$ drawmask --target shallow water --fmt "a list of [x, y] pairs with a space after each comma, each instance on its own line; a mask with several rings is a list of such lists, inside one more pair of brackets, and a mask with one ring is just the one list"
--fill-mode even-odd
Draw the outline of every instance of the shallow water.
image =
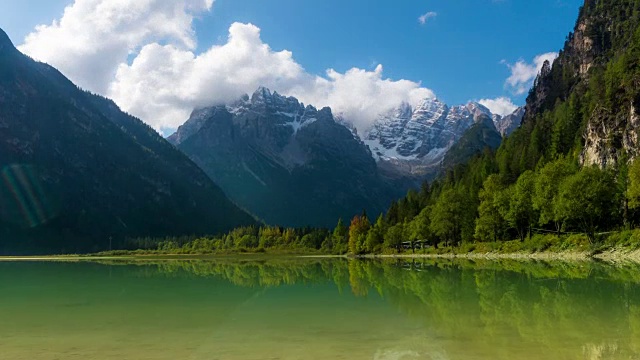
[[640, 269], [636, 266], [610, 266], [593, 263], [575, 263], [434, 261], [424, 260], [410, 262], [384, 261], [274, 259], [270, 260], [165, 261], [154, 263], [102, 263], [0, 262], [0, 359], [50, 360], [59, 359], [371, 359], [377, 360], [446, 359], [640, 359]]

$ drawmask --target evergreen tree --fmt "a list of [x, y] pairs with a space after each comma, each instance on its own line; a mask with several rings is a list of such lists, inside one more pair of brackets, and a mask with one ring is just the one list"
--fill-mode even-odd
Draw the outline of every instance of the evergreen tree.
[[640, 208], [640, 158], [636, 158], [628, 169], [628, 183], [627, 198], [629, 202], [628, 204], [630, 209], [636, 209]]
[[603, 225], [611, 226], [616, 223], [617, 198], [615, 182], [610, 172], [593, 167], [587, 167], [577, 173], [566, 178], [561, 184], [558, 199], [558, 211], [561, 218], [572, 223], [586, 234], [592, 242], [595, 241], [595, 233]]
[[557, 210], [557, 200], [560, 185], [564, 179], [577, 171], [575, 164], [571, 161], [563, 157], [555, 161], [549, 163], [542, 167], [538, 173], [535, 180], [535, 193], [533, 199], [533, 208], [540, 213], [538, 222], [542, 227], [553, 222], [556, 231], [560, 231], [562, 226], [562, 222]]
[[404, 225], [403, 223], [399, 223], [390, 227], [389, 227], [387, 231], [384, 236], [384, 244], [386, 248], [394, 249], [399, 251], [401, 247], [404, 240], [405, 232]]
[[454, 189], [448, 189], [443, 192], [432, 209], [430, 229], [449, 245], [453, 245], [458, 244], [461, 240], [464, 218], [464, 208], [467, 203], [467, 199]]
[[390, 206], [388, 211], [386, 215], [386, 220], [388, 224], [392, 225], [398, 223], [400, 219], [399, 214], [399, 206], [397, 201], [393, 201]]
[[383, 215], [380, 215], [374, 225], [370, 229], [367, 234], [366, 239], [365, 248], [368, 253], [379, 252], [380, 248], [384, 241], [384, 235], [386, 231], [386, 226]]
[[480, 204], [478, 210], [478, 217], [476, 221], [475, 235], [478, 240], [485, 241], [497, 241], [502, 237], [506, 229], [506, 222], [503, 216], [504, 210], [501, 211], [500, 193], [504, 191], [504, 183], [499, 175], [490, 175], [484, 183], [483, 189], [479, 193]]
[[509, 206], [509, 211], [505, 217], [510, 226], [515, 229], [518, 233], [520, 240], [523, 241], [528, 234], [530, 236], [532, 226], [536, 220], [536, 213], [533, 206], [533, 197], [535, 189], [535, 174], [531, 171], [525, 171], [518, 179], [512, 191]]
[[346, 253], [348, 250], [348, 236], [349, 230], [344, 224], [342, 219], [340, 218], [337, 225], [334, 230], [332, 234], [332, 238], [333, 248], [335, 252], [340, 253]]
[[349, 250], [352, 254], [362, 254], [366, 250], [365, 243], [367, 234], [370, 227], [370, 222], [366, 216], [358, 215], [353, 218], [350, 225], [349, 230], [349, 238], [348, 242]]

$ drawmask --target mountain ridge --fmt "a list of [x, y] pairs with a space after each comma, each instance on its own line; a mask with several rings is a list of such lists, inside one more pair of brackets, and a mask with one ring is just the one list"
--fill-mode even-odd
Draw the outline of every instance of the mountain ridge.
[[234, 103], [198, 109], [169, 139], [197, 163], [219, 184], [229, 196], [267, 222], [291, 226], [333, 226], [339, 217], [345, 218], [363, 210], [372, 213], [380, 213], [393, 198], [402, 195], [403, 191], [399, 191], [380, 175], [369, 149], [347, 128], [336, 122], [330, 108], [319, 109], [300, 103], [296, 98], [283, 96], [261, 87], [250, 96], [244, 96]]
[[423, 100], [414, 108], [405, 103], [380, 116], [374, 123], [373, 128], [362, 136], [381, 166], [388, 167], [409, 176], [416, 175], [431, 178], [441, 171], [441, 166], [446, 154], [462, 137], [466, 131], [485, 116], [490, 118], [499, 127], [503, 136], [507, 136], [518, 127], [523, 115], [523, 109], [519, 108], [510, 115], [502, 116], [494, 114], [486, 107], [476, 102], [451, 107], [443, 103], [436, 98], [428, 98]]
[[637, 136], [640, 126], [638, 110], [640, 106], [640, 75], [636, 65], [640, 58], [640, 33], [637, 29], [640, 25], [640, 1], [613, 0], [606, 2], [599, 0], [585, 0], [579, 12], [574, 29], [567, 37], [563, 47], [555, 60], [544, 64], [528, 96], [522, 130], [507, 140], [499, 153], [502, 168], [513, 178], [527, 169], [534, 169], [541, 157], [552, 158], [562, 155], [576, 157], [582, 166], [616, 167], [630, 161], [640, 155], [640, 142]]
[[[340, 115], [334, 116], [330, 108], [318, 109], [311, 105], [305, 105], [294, 97], [281, 95], [261, 86], [251, 95], [247, 94], [230, 103], [195, 109], [188, 120], [167, 139], [190, 157], [223, 189], [228, 196], [269, 223], [293, 226], [332, 226], [338, 217], [346, 218], [364, 209], [369, 213], [377, 214], [393, 200], [443, 171], [443, 161], [448, 150], [477, 122], [490, 121], [494, 132], [498, 133], [493, 123], [504, 119], [476, 102], [450, 108], [436, 99], [426, 99], [415, 109], [405, 103], [377, 121], [371, 131], [361, 135]], [[432, 149], [417, 153], [415, 143], [425, 143], [428, 136], [437, 146], [435, 155], [425, 164], [425, 157], [433, 154]], [[487, 146], [496, 148], [495, 138], [488, 143], [481, 137], [467, 137], [482, 142], [473, 146], [473, 155]], [[302, 204], [306, 201], [319, 203], [313, 219]], [[464, 156], [455, 157], [456, 161], [472, 155], [466, 152]], [[379, 150], [379, 146], [386, 146], [384, 155]], [[508, 120], [518, 119], [521, 111]]]
[[0, 254], [67, 253], [106, 250], [113, 245], [122, 246], [129, 237], [157, 236], [215, 233], [225, 231], [237, 226], [256, 222], [251, 217], [231, 203], [217, 186], [192, 162], [142, 121], [120, 111], [113, 101], [82, 91], [51, 66], [33, 61], [4, 41], [0, 54], [0, 175], [4, 180], [0, 186]]

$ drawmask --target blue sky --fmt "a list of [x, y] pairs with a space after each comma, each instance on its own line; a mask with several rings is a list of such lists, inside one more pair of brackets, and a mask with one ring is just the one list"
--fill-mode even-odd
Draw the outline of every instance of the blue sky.
[[[412, 80], [431, 90], [443, 101], [452, 104], [487, 98], [508, 97], [516, 104], [523, 104], [525, 95], [504, 83], [511, 74], [509, 64], [532, 63], [535, 56], [560, 50], [567, 34], [573, 28], [582, 0], [379, 0], [375, 1], [357, 0], [216, 0], [211, 8], [194, 14], [193, 31], [198, 46], [189, 50], [197, 55], [216, 45], [225, 45], [231, 24], [235, 22], [253, 24], [261, 30], [260, 39], [275, 52], [285, 50], [292, 51], [292, 58], [309, 74], [323, 76], [328, 68], [343, 74], [355, 67], [372, 72], [379, 63], [384, 66], [383, 78]], [[70, 0], [27, 0], [15, 1], [3, 0], [0, 24], [17, 45], [39, 24], [49, 24], [55, 19], [60, 19], [65, 6], [74, 2]], [[419, 22], [419, 16], [433, 12], [423, 25]], [[54, 55], [51, 62], [64, 70], [65, 64], [57, 64]], [[83, 0], [98, 2], [109, 0]]]
[[[320, 73], [330, 67], [342, 72], [354, 66], [369, 68], [379, 63], [384, 65], [386, 75], [394, 79], [404, 78], [417, 81], [434, 90], [440, 99], [451, 104], [462, 103], [472, 99], [510, 95], [503, 87], [510, 70], [501, 61], [515, 62], [520, 59], [530, 61], [538, 54], [560, 50], [569, 31], [573, 29], [582, 0], [466, 0], [408, 0], [396, 1], [337, 0], [305, 1], [302, 7], [299, 0], [240, 0], [226, 1], [220, 0], [210, 16], [206, 16], [198, 24], [198, 34], [206, 33], [224, 35], [229, 24], [234, 21], [250, 22], [262, 27], [264, 40], [276, 49], [290, 49], [296, 58], [309, 72]], [[424, 25], [419, 24], [417, 17], [431, 11], [438, 14]], [[216, 40], [216, 36], [200, 37], [207, 44]]]

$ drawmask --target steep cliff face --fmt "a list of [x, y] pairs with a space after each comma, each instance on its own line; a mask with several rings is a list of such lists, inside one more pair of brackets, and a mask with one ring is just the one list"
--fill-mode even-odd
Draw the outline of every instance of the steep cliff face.
[[591, 0], [586, 2], [576, 33], [581, 36], [574, 36], [570, 49], [574, 59], [580, 79], [590, 84], [592, 88], [602, 82], [602, 97], [589, 116], [584, 134], [584, 147], [579, 158], [583, 165], [596, 165], [603, 167], [614, 165], [622, 158], [632, 160], [639, 155], [638, 131], [640, 130], [638, 122], [638, 99], [640, 95], [640, 72], [637, 65], [640, 60], [640, 23], [638, 19], [640, 12], [640, 3], [631, 1], [599, 1]]
[[[527, 99], [523, 123], [546, 110], [550, 110], [558, 99], [566, 99], [577, 83], [588, 78], [589, 71], [594, 63], [606, 50], [606, 45], [601, 42], [596, 46], [593, 38], [597, 32], [603, 30], [598, 27], [602, 20], [597, 22], [596, 18], [601, 19], [606, 15], [595, 11], [595, 0], [586, 0], [584, 6], [580, 8], [580, 13], [573, 32], [568, 35], [563, 49], [553, 64], [545, 63]], [[563, 81], [558, 81], [560, 77]]]
[[564, 154], [577, 158], [582, 165], [615, 166], [622, 159], [631, 160], [639, 155], [638, 146], [638, 115], [640, 92], [640, 1], [614, 0], [586, 0], [580, 12], [574, 31], [568, 36], [563, 49], [553, 64], [545, 63], [528, 96], [522, 128], [501, 150], [503, 167], [509, 168], [513, 175], [534, 167], [540, 157], [551, 158]]
[[640, 153], [640, 143], [638, 140], [638, 134], [640, 131], [640, 118], [635, 106], [632, 102], [628, 107], [628, 114], [620, 113], [614, 116], [607, 108], [599, 108], [595, 110], [588, 123], [584, 135], [584, 147], [580, 155], [580, 162], [584, 165], [597, 165], [601, 167], [605, 167], [617, 164], [621, 155], [625, 154], [628, 161], [635, 159]]
[[502, 137], [508, 136], [520, 126], [525, 113], [525, 107], [519, 107], [511, 114], [504, 116], [494, 114], [492, 119], [497, 131], [499, 132]]

